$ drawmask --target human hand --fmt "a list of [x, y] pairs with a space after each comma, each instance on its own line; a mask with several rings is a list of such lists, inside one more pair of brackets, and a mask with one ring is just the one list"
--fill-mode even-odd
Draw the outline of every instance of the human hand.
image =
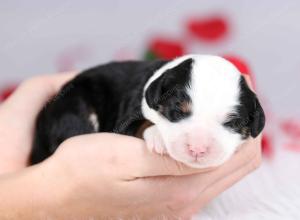
[[75, 76], [75, 71], [63, 74], [40, 76], [30, 79], [22, 83], [14, 93], [4, 102], [0, 106], [0, 174], [7, 172], [15, 171], [25, 167], [28, 165], [28, 161], [31, 150], [36, 116], [49, 99], [57, 93], [62, 85]]
[[[114, 215], [119, 210], [126, 217], [138, 216], [148, 218], [160, 215], [172, 217], [188, 217], [206, 204], [213, 198], [257, 167], [260, 161], [260, 138], [248, 141], [234, 157], [221, 167], [209, 171], [189, 168], [169, 158], [150, 153], [146, 150], [144, 141], [135, 138], [112, 134], [97, 134], [71, 138], [62, 144], [56, 154], [37, 166], [35, 178], [30, 177], [31, 183], [35, 180], [47, 190], [42, 199], [48, 200], [48, 205], [39, 208], [51, 209], [48, 213], [69, 219], [69, 215], [80, 216], [94, 216], [101, 219], [105, 215]], [[15, 170], [26, 166], [30, 151], [35, 118], [37, 114], [49, 98], [54, 95], [65, 82], [75, 75], [69, 75], [47, 76], [30, 80], [22, 85], [0, 108], [0, 120], [1, 150], [6, 160], [0, 160], [2, 171]], [[106, 207], [106, 211], [100, 207]]]
[[70, 139], [63, 143], [55, 154], [46, 162], [51, 171], [45, 172], [51, 175], [46, 178], [47, 184], [51, 183], [55, 187], [49, 196], [54, 197], [64, 195], [59, 206], [51, 205], [46, 206], [52, 208], [51, 213], [56, 213], [55, 218], [68, 219], [74, 217], [81, 219], [87, 218], [102, 219], [106, 217], [128, 219], [135, 217], [141, 219], [155, 219], [162, 216], [168, 219], [189, 218], [216, 196], [257, 167], [260, 162], [260, 138], [250, 140], [226, 163], [218, 168], [210, 170], [201, 170], [188, 167], [171, 159], [167, 156], [161, 156], [149, 153], [143, 141], [136, 138], [113, 134], [102, 134], [78, 136]]

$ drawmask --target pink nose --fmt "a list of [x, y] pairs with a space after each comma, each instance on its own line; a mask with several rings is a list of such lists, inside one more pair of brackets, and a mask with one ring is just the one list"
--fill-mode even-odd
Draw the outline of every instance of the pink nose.
[[196, 157], [201, 157], [205, 156], [206, 152], [207, 154], [208, 148], [205, 146], [190, 146], [189, 144], [188, 149], [188, 151], [191, 156]]

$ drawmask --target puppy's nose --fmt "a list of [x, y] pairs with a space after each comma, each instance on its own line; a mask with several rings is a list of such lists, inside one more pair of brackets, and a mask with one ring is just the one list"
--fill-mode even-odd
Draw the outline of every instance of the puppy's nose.
[[202, 157], [206, 155], [208, 151], [208, 147], [206, 146], [193, 146], [189, 145], [188, 147], [188, 151], [191, 156], [196, 157]]

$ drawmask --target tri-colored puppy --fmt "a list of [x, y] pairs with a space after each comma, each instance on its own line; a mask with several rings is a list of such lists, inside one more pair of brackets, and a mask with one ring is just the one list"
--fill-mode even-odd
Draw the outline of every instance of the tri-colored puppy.
[[65, 140], [73, 136], [84, 134], [100, 132], [112, 132], [135, 136], [146, 122], [150, 122], [148, 127], [143, 131], [143, 136], [149, 149], [158, 153], [166, 153], [175, 159], [193, 167], [202, 168], [220, 165], [227, 160], [244, 141], [250, 137], [256, 137], [263, 129], [265, 122], [264, 112], [255, 94], [249, 88], [243, 76], [231, 63], [220, 57], [205, 55], [186, 55], [173, 60], [115, 62], [101, 65], [83, 72], [64, 86], [59, 93], [44, 107], [37, 120], [35, 139], [31, 159], [31, 163], [38, 163], [54, 153], [58, 146]]

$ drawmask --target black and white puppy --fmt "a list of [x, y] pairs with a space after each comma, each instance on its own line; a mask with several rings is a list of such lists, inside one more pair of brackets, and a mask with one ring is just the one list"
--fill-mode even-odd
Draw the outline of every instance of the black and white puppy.
[[221, 57], [205, 55], [186, 55], [170, 61], [159, 60], [153, 61], [139, 61], [115, 62], [99, 66], [83, 72], [64, 86], [58, 95], [51, 100], [40, 113], [37, 120], [35, 139], [31, 159], [32, 164], [37, 163], [54, 153], [58, 146], [65, 140], [73, 136], [84, 134], [100, 132], [112, 132], [135, 136], [146, 120], [152, 124], [143, 131], [143, 136], [149, 149], [158, 153], [166, 153], [175, 159], [193, 167], [202, 168], [220, 165], [225, 162], [246, 139], [258, 136], [265, 124], [265, 118], [263, 110], [255, 94], [249, 88], [244, 78], [234, 65]]

